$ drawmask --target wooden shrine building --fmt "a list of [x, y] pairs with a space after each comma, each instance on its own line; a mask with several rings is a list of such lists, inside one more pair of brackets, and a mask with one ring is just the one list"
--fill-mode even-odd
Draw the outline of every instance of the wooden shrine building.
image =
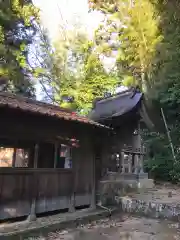
[[134, 88], [131, 88], [127, 90], [95, 101], [92, 112], [90, 113], [89, 118], [93, 120], [110, 127], [113, 128], [114, 132], [108, 139], [103, 139], [103, 146], [101, 143], [102, 151], [102, 155], [101, 162], [98, 163], [97, 168], [97, 174], [101, 180], [105, 174], [107, 177], [107, 172], [111, 173], [111, 174], [119, 172], [118, 177], [121, 176], [126, 179], [137, 179], [141, 175], [147, 176], [143, 170], [143, 158], [146, 152], [141, 138], [141, 128], [144, 124], [152, 129], [153, 125], [148, 115], [145, 105], [145, 100], [143, 94], [138, 90]]
[[63, 209], [67, 209], [70, 211], [74, 211], [76, 207], [83, 206], [95, 207], [95, 141], [98, 137], [103, 139], [108, 137], [110, 129], [101, 124], [89, 119], [78, 116], [74, 113], [56, 106], [17, 96], [4, 93], [0, 93], [0, 117], [1, 121], [0, 128], [0, 220], [26, 216], [31, 220], [35, 219], [37, 214]]

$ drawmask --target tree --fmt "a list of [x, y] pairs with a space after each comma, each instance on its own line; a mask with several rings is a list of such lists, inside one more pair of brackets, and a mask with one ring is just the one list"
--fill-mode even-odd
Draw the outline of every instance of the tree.
[[[179, 48], [180, 34], [180, 21], [179, 12], [180, 8], [179, 1], [175, 0], [171, 1], [157, 0], [153, 1], [147, 0], [141, 1], [137, 0], [133, 1], [121, 1], [115, 0], [104, 1], [90, 0], [91, 8], [97, 9], [107, 15], [111, 20], [110, 26], [117, 18], [122, 26], [118, 29], [120, 45], [118, 51], [117, 65], [120, 72], [128, 73], [131, 80], [136, 80], [141, 86], [145, 84], [148, 88], [146, 95], [153, 114], [156, 130], [153, 132], [146, 131], [143, 135], [144, 139], [150, 150], [149, 158], [147, 162], [147, 166], [154, 175], [167, 180], [180, 180], [180, 151], [179, 144], [180, 134], [179, 101], [180, 97], [179, 66], [180, 52]], [[177, 161], [174, 162], [171, 151], [164, 124], [160, 116], [160, 108], [162, 107], [165, 114], [172, 139], [175, 149]]]
[[27, 65], [28, 48], [31, 43], [36, 31], [35, 25], [35, 21], [38, 21], [38, 10], [32, 5], [31, 1], [19, 0], [13, 0], [9, 1], [0, 1], [0, 64], [0, 75], [1, 79], [6, 79], [7, 84], [5, 89], [17, 93], [23, 93], [28, 96], [33, 94], [33, 88], [31, 80], [31, 73], [28, 64]]
[[[87, 36], [81, 33], [77, 33], [75, 37], [73, 33], [69, 39], [69, 44], [66, 43], [64, 49], [61, 49], [56, 48], [55, 63], [54, 67], [58, 66], [59, 67], [58, 71], [55, 67], [57, 77], [57, 73], [63, 73], [63, 75], [59, 76], [59, 92], [56, 97], [61, 99], [66, 97], [70, 97], [73, 99], [73, 103], [69, 104], [75, 109], [81, 112], [82, 110], [87, 113], [92, 107], [93, 100], [97, 97], [102, 97], [104, 93], [113, 89], [117, 85], [118, 81], [115, 77], [108, 74], [104, 68], [103, 64], [100, 59], [99, 55], [96, 50], [96, 47], [93, 41], [88, 40]], [[58, 43], [58, 47], [62, 48], [63, 44]], [[59, 68], [63, 66], [63, 70]], [[55, 84], [57, 86], [57, 80]]]
[[[177, 162], [173, 163], [172, 167], [168, 169], [171, 179], [179, 181], [180, 177], [180, 150], [179, 146], [180, 132], [180, 119], [179, 114], [180, 84], [179, 80], [180, 78], [179, 66], [180, 52], [179, 46], [180, 36], [180, 18], [178, 13], [180, 9], [179, 2], [175, 0], [170, 2], [160, 0], [156, 2], [156, 8], [159, 13], [161, 20], [159, 27], [160, 31], [163, 36], [163, 40], [160, 45], [156, 54], [155, 59], [155, 65], [153, 75], [154, 80], [154, 84], [150, 93], [151, 98], [153, 103], [153, 107], [158, 106], [163, 108], [165, 114], [172, 139], [173, 144], [175, 148]], [[168, 148], [166, 148], [166, 155], [164, 155], [164, 160], [170, 155], [172, 160], [172, 155], [170, 151], [170, 147], [168, 142]], [[166, 136], [166, 131], [161, 132], [161, 137]], [[163, 148], [159, 148], [159, 152], [161, 152]], [[167, 143], [167, 136], [166, 141]]]
[[41, 64], [41, 69], [38, 69], [39, 72], [38, 77], [42, 82], [42, 78], [48, 80], [47, 85], [50, 86], [52, 95], [50, 97], [53, 102], [64, 107], [68, 107], [83, 114], [85, 114], [91, 109], [93, 100], [97, 97], [102, 97], [105, 92], [110, 91], [117, 85], [118, 79], [112, 74], [108, 74], [105, 69], [101, 60], [94, 41], [89, 39], [85, 31], [81, 27], [76, 25], [72, 30], [67, 30], [61, 29], [61, 33], [49, 50], [49, 43], [43, 41], [47, 49], [42, 50], [42, 54], [45, 54], [44, 60]]
[[40, 94], [42, 99], [46, 102], [56, 103], [55, 99], [54, 98], [53, 90], [52, 86], [53, 78], [52, 72], [51, 72], [53, 64], [53, 56], [54, 50], [53, 52], [53, 47], [49, 38], [47, 29], [46, 29], [40, 24], [36, 24], [36, 36], [33, 40], [32, 44], [29, 50], [29, 55], [28, 62], [29, 66], [34, 78], [36, 79], [37, 85], [40, 89]]
[[117, 48], [117, 68], [120, 73], [119, 75], [124, 75], [129, 77], [127, 78], [132, 80], [131, 84], [137, 84], [145, 90], [151, 83], [151, 75], [153, 66], [152, 65], [154, 57], [156, 53], [156, 49], [158, 45], [161, 41], [162, 37], [158, 30], [159, 18], [156, 9], [154, 5], [151, 1], [147, 0], [142, 1], [140, 0], [133, 1], [129, 0], [120, 1], [90, 1], [91, 5], [90, 5], [93, 9], [95, 8], [105, 13], [108, 19], [109, 29], [109, 34], [116, 34], [116, 41], [120, 44], [116, 44]]

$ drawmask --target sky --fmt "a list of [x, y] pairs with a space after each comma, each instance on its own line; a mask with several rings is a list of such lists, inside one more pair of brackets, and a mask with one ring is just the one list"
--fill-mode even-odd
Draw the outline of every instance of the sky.
[[67, 27], [71, 27], [72, 24], [76, 21], [80, 22], [84, 27], [87, 31], [90, 36], [91, 36], [94, 29], [97, 28], [99, 23], [102, 19], [103, 18], [101, 14], [96, 12], [90, 13], [88, 13], [88, 0], [33, 0], [34, 4], [41, 9], [41, 19], [43, 23], [43, 24], [49, 31], [50, 37], [54, 39], [55, 38], [57, 37], [58, 33], [58, 29], [59, 25], [63, 22], [63, 23], [67, 24]]
[[[87, 32], [87, 33], [91, 39], [92, 38], [94, 30], [97, 28], [100, 22], [103, 18], [103, 16], [99, 13], [95, 12], [91, 13], [88, 13], [88, 0], [33, 0], [33, 2], [36, 6], [40, 8], [40, 15], [42, 23], [47, 30], [49, 31], [49, 35], [52, 40], [54, 40], [58, 37], [59, 29], [60, 24], [65, 24], [67, 28], [71, 28], [71, 27], [75, 22], [79, 22]], [[42, 94], [41, 87], [38, 83], [36, 86], [36, 90], [37, 98], [38, 100], [42, 100]]]
[[[40, 8], [41, 20], [44, 27], [48, 29], [50, 38], [54, 41], [58, 36], [60, 23], [66, 26], [66, 28], [71, 28], [71, 26], [73, 26], [75, 22], [82, 24], [83, 29], [85, 29], [90, 38], [92, 38], [94, 30], [98, 27], [99, 23], [103, 20], [103, 15], [99, 13], [96, 11], [88, 13], [88, 0], [33, 0], [33, 2], [36, 6]], [[115, 58], [107, 58], [103, 60], [103, 61], [107, 70], [111, 68], [114, 64], [115, 62]], [[36, 89], [37, 89], [37, 96], [38, 100], [41, 100], [41, 93], [40, 95], [41, 90], [39, 84]]]

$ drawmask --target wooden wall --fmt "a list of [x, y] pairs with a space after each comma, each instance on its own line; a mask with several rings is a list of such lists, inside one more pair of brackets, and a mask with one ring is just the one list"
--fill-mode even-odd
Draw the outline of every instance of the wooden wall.
[[72, 155], [72, 169], [58, 169], [54, 168], [54, 159], [51, 154], [47, 153], [45, 158], [40, 149], [39, 156], [39, 162], [36, 169], [33, 168], [32, 155], [29, 168], [0, 168], [0, 220], [24, 216], [28, 216], [30, 213], [32, 199], [35, 198], [35, 214], [40, 213], [69, 208], [71, 204], [74, 207], [88, 205], [92, 207], [95, 203], [95, 151], [94, 146], [96, 138], [100, 138], [102, 131], [90, 125], [69, 121], [61, 120], [30, 114], [22, 114], [17, 111], [0, 111], [1, 124], [0, 127], [0, 139], [10, 139], [14, 143], [20, 144], [29, 141], [34, 147], [37, 142], [41, 147], [41, 143], [47, 142], [52, 144], [56, 142], [55, 138], [59, 136], [79, 139], [80, 148], [73, 148]]
[[94, 177], [93, 174], [93, 162], [94, 158], [93, 154], [93, 145], [91, 139], [92, 138], [85, 138], [81, 145], [81, 149], [73, 149], [73, 162], [74, 180], [75, 206], [88, 205], [92, 204], [91, 203], [91, 199], [92, 187], [93, 182], [92, 181]]
[[29, 215], [30, 211], [30, 207], [32, 198], [35, 197], [36, 199], [36, 213], [40, 213], [68, 208], [69, 204], [69, 197], [72, 191], [72, 170], [60, 169], [23, 169], [13, 168], [15, 169], [8, 168], [10, 169], [4, 168], [6, 169], [0, 169], [0, 220], [5, 219], [12, 218]]
[[48, 155], [48, 151], [45, 159], [41, 156], [42, 148], [39, 153], [39, 157], [40, 163], [36, 166], [46, 166], [50, 168], [0, 168], [0, 220], [24, 216], [28, 216], [30, 212], [32, 199], [35, 198], [36, 204], [35, 212], [36, 214], [48, 212], [56, 210], [67, 209], [70, 207], [70, 200], [73, 195], [74, 199], [74, 207], [89, 205], [90, 206], [93, 200], [92, 195], [94, 180], [94, 162], [93, 144], [91, 134], [87, 131], [80, 135], [80, 148], [72, 148], [72, 169], [61, 169], [53, 168], [54, 159], [52, 154]]

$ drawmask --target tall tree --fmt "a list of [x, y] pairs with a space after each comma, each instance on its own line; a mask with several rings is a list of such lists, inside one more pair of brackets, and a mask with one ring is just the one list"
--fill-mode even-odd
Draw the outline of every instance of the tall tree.
[[99, 54], [97, 50], [95, 42], [93, 40], [89, 40], [87, 34], [80, 27], [76, 26], [70, 30], [63, 30], [58, 38], [54, 43], [51, 51], [48, 50], [49, 59], [43, 58], [51, 64], [45, 66], [45, 69], [42, 64], [42, 69], [39, 69], [38, 77], [44, 77], [50, 80], [51, 89], [53, 94], [50, 97], [52, 101], [65, 107], [69, 107], [84, 114], [85, 114], [91, 109], [93, 100], [97, 97], [103, 96], [104, 92], [111, 91], [116, 86], [118, 81], [116, 77], [112, 74], [108, 74], [104, 67]]
[[32, 44], [29, 50], [29, 54], [28, 61], [29, 66], [34, 78], [36, 79], [37, 87], [39, 90], [39, 94], [42, 100], [48, 102], [55, 103], [52, 86], [53, 78], [52, 72], [51, 72], [53, 64], [53, 56], [54, 50], [53, 52], [53, 47], [49, 38], [48, 32], [46, 28], [42, 25], [40, 24], [36, 24], [36, 37], [34, 37]]
[[[77, 110], [80, 111], [84, 110], [84, 113], [91, 109], [93, 100], [97, 97], [102, 97], [105, 92], [112, 90], [116, 86], [118, 81], [115, 77], [108, 74], [105, 69], [98, 53], [96, 50], [96, 46], [93, 41], [89, 40], [85, 34], [80, 32], [76, 32], [76, 34], [72, 33], [68, 40], [64, 42], [66, 44], [62, 50], [63, 44], [58, 41], [58, 45], [56, 49], [55, 60], [55, 74], [59, 73], [58, 80], [59, 78], [59, 91], [57, 96], [63, 99], [69, 97], [74, 100], [70, 105]], [[60, 67], [57, 71], [56, 66]], [[55, 84], [56, 86], [58, 81], [57, 80]]]
[[111, 27], [109, 32], [112, 36], [112, 33], [116, 34], [116, 41], [120, 43], [117, 46], [117, 69], [122, 73], [130, 77], [133, 82], [131, 83], [137, 83], [145, 90], [151, 81], [152, 64], [156, 51], [157, 46], [161, 42], [162, 38], [158, 28], [159, 22], [159, 18], [158, 14], [154, 5], [151, 1], [147, 0], [136, 0], [134, 1], [130, 0], [118, 1], [120, 0], [108, 1], [98, 1], [92, 0], [90, 2], [90, 6], [99, 10], [103, 12], [108, 18], [108, 22]]
[[38, 21], [38, 9], [32, 5], [31, 1], [19, 0], [10, 0], [6, 1], [1, 0], [0, 3], [0, 76], [3, 83], [6, 81], [6, 85], [5, 89], [17, 93], [21, 93], [29, 96], [34, 92], [33, 86], [31, 80], [31, 73], [27, 62], [28, 48], [31, 43], [36, 31], [35, 25], [35, 21]]
[[[154, 80], [154, 85], [150, 95], [154, 102], [153, 106], [158, 106], [163, 108], [172, 139], [173, 145], [174, 145], [177, 159], [176, 163], [172, 164], [172, 168], [169, 169], [169, 173], [171, 178], [178, 180], [180, 179], [180, 153], [179, 149], [180, 129], [180, 119], [179, 114], [180, 84], [179, 80], [180, 76], [179, 67], [180, 51], [179, 47], [180, 35], [180, 21], [179, 12], [180, 8], [179, 1], [175, 0], [170, 2], [169, 1], [157, 0], [156, 3], [156, 7], [159, 13], [161, 20], [159, 27], [160, 31], [163, 36], [163, 40], [161, 44], [158, 49], [155, 60], [155, 64], [153, 76]], [[169, 144], [167, 149], [166, 147], [166, 152], [164, 156], [164, 162], [168, 155], [172, 157], [171, 150]], [[162, 136], [166, 136], [166, 131], [160, 135]], [[159, 149], [159, 153], [163, 150]], [[157, 158], [155, 154], [156, 160]]]

